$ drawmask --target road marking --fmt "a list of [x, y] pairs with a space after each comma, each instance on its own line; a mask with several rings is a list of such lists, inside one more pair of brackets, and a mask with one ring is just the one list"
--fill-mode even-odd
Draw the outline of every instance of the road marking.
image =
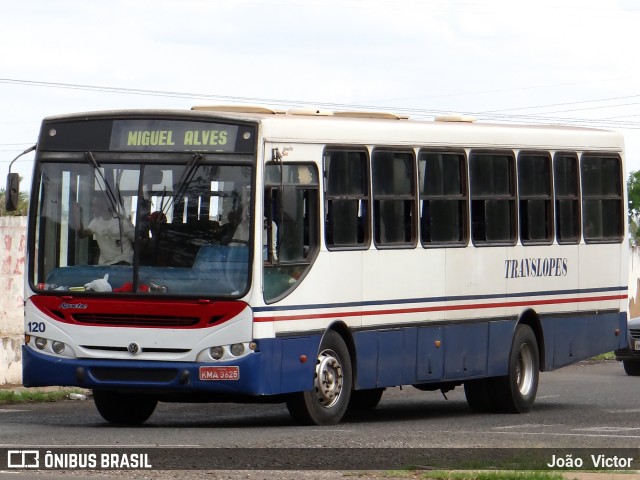
[[516, 425], [497, 427], [493, 427], [493, 429], [507, 429], [528, 428], [543, 428], [550, 427], [561, 426], [561, 424], [520, 424], [521, 425]]
[[605, 426], [600, 427], [596, 427], [582, 428], [572, 429], [575, 431], [583, 431], [604, 432], [628, 431], [636, 431], [640, 430], [640, 427], [623, 427]]
[[[587, 437], [620, 438], [626, 438], [640, 439], [640, 435], [624, 435], [602, 434], [576, 433], [564, 433], [542, 432], [517, 432], [501, 431], [497, 431], [492, 433], [503, 434], [527, 435], [548, 436], [558, 436], [581, 437]], [[479, 432], [466, 432], [470, 434]]]
[[0, 409], [0, 413], [7, 413], [22, 412], [26, 412], [30, 410], [22, 409]]

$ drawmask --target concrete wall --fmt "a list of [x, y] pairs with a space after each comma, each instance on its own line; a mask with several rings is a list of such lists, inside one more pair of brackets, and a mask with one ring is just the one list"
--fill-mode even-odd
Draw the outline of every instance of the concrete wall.
[[[26, 232], [27, 217], [0, 217], [0, 240], [2, 244], [2, 256], [0, 272], [0, 384], [21, 384], [21, 346], [23, 342], [23, 278], [25, 262]], [[633, 247], [630, 252], [629, 263], [629, 306], [630, 318], [640, 316], [640, 247]]]
[[628, 294], [629, 298], [629, 318], [640, 317], [640, 247], [632, 247], [629, 256], [629, 290]]
[[21, 346], [23, 342], [23, 278], [25, 262], [26, 232], [27, 218], [9, 216], [0, 218], [0, 238], [2, 253], [0, 268], [0, 385], [4, 384], [21, 383]]

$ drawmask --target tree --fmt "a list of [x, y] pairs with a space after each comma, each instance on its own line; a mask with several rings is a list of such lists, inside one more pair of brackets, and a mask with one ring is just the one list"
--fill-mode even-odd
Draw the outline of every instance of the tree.
[[629, 230], [632, 245], [640, 245], [640, 171], [631, 171], [627, 180], [628, 202]]
[[0, 216], [26, 216], [28, 212], [29, 206], [29, 199], [27, 193], [23, 191], [20, 192], [19, 197], [18, 207], [16, 211], [8, 212], [6, 210], [5, 201], [5, 197], [6, 193], [3, 187], [0, 191]]

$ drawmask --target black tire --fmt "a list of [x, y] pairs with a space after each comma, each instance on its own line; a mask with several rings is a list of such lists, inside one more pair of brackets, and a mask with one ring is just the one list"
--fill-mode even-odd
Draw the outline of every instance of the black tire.
[[494, 410], [494, 406], [491, 393], [491, 379], [479, 379], [475, 380], [471, 380], [464, 383], [464, 389], [467, 402], [472, 411], [482, 413], [492, 412]]
[[386, 388], [374, 388], [376, 389], [356, 390], [352, 390], [348, 409], [355, 411], [366, 411], [375, 409], [379, 403]]
[[509, 357], [509, 372], [507, 376], [493, 378], [489, 380], [491, 387], [492, 406], [495, 411], [502, 413], [524, 413], [529, 411], [535, 400], [537, 392], [539, 376], [539, 351], [535, 335], [528, 325], [521, 324], [517, 326], [514, 336]]
[[114, 424], [125, 425], [139, 425], [145, 422], [153, 413], [159, 401], [153, 397], [137, 394], [106, 390], [94, 390], [93, 395], [95, 406], [102, 417], [107, 421]]
[[623, 366], [625, 371], [627, 375], [632, 376], [640, 376], [640, 361], [636, 360], [623, 360]]
[[306, 425], [333, 425], [339, 423], [343, 417], [349, 405], [352, 383], [352, 369], [350, 355], [344, 340], [337, 332], [330, 330], [324, 334], [318, 353], [312, 391], [292, 393], [287, 400], [286, 404], [290, 414], [298, 423]]

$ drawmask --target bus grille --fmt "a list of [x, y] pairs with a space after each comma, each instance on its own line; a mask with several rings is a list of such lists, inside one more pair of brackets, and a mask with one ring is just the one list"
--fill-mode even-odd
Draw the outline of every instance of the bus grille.
[[103, 382], [134, 382], [157, 383], [169, 383], [173, 381], [177, 378], [177, 371], [174, 369], [147, 369], [117, 368], [94, 367], [89, 370], [94, 378]]
[[[177, 348], [162, 348], [148, 347], [141, 350], [145, 353], [150, 353], [173, 354], [181, 354], [188, 353], [191, 349]], [[101, 351], [110, 352], [128, 352], [128, 348], [123, 346], [105, 346], [81, 345], [82, 348], [89, 350]]]
[[112, 314], [87, 313], [85, 314], [74, 314], [73, 318], [76, 322], [85, 324], [115, 326], [131, 326], [154, 327], [189, 327], [197, 325], [201, 319], [197, 317], [167, 316], [150, 315]]

